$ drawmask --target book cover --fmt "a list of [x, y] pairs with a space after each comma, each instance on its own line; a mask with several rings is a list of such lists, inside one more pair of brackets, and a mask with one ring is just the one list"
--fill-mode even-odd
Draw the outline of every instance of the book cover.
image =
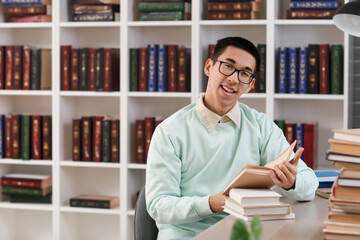
[[308, 93], [307, 92], [308, 73], [307, 66], [307, 47], [300, 47], [299, 50], [299, 74], [298, 78], [299, 82], [298, 90], [299, 88], [299, 93], [304, 94]]
[[20, 159], [20, 115], [16, 114], [13, 114], [11, 117], [11, 130], [12, 138], [11, 136], [12, 142], [12, 158], [15, 159]]
[[97, 4], [99, 5], [81, 4], [74, 4], [73, 3], [72, 8], [73, 13], [77, 14], [88, 13], [99, 13], [112, 12], [116, 10], [116, 9], [115, 5], [103, 5]]
[[46, 14], [47, 12], [47, 6], [45, 5], [40, 5], [30, 4], [28, 5], [5, 5], [2, 7], [2, 11], [4, 15], [27, 15]]
[[22, 77], [22, 64], [23, 50], [23, 46], [18, 45], [14, 45], [16, 46], [13, 46], [13, 74], [12, 85], [12, 89], [17, 90], [21, 89]]
[[129, 90], [132, 91], [138, 91], [139, 89], [139, 66], [139, 48], [131, 48], [129, 49], [130, 55], [130, 72], [129, 70], [130, 78], [130, 86]]
[[47, 188], [51, 186], [52, 186], [52, 177], [48, 175], [34, 174], [13, 173], [9, 173], [11, 174], [6, 174], [1, 177], [1, 185], [4, 186], [16, 187], [31, 188]]
[[82, 91], [88, 91], [89, 89], [89, 48], [80, 48], [79, 51], [79, 90]]
[[[302, 123], [296, 123], [295, 126], [295, 135], [296, 143], [295, 150], [296, 152], [299, 148], [304, 147], [304, 124]], [[303, 159], [303, 153], [301, 156], [301, 159]]]
[[259, 10], [260, 4], [260, 2], [251, 1], [243, 2], [232, 3], [230, 2], [222, 2], [218, 1], [220, 2], [209, 2], [207, 6], [207, 11], [231, 11], [238, 10], [245, 11], [249, 11], [253, 10], [254, 11]]
[[29, 15], [13, 16], [13, 15], [8, 17], [7, 22], [13, 22], [11, 23], [20, 22], [52, 22], [52, 15]]
[[288, 81], [289, 83], [288, 76], [288, 48], [284, 47], [280, 47], [278, 50], [278, 93], [287, 93], [288, 91]]
[[22, 85], [22, 89], [25, 90], [30, 90], [30, 82], [31, 64], [31, 48], [26, 46], [24, 46], [23, 50], [23, 54], [22, 73], [22, 78], [23, 80]]
[[[342, 167], [347, 167], [356, 168], [357, 164], [359, 164], [359, 170], [360, 168], [360, 156], [345, 154], [333, 152], [328, 152], [326, 156], [326, 159], [330, 161], [333, 161], [335, 166]], [[347, 163], [353, 163], [349, 165], [344, 164]]]
[[168, 45], [168, 58], [167, 56], [168, 62], [168, 91], [171, 92], [175, 92], [177, 91], [178, 73], [178, 46], [176, 45]]
[[273, 206], [280, 205], [280, 201], [279, 200], [281, 196], [282, 195], [278, 193], [267, 188], [232, 188], [229, 192], [229, 197], [226, 197], [226, 199], [230, 199], [236, 203], [244, 207], [248, 207], [269, 206]]
[[40, 115], [32, 115], [31, 118], [31, 156], [33, 160], [38, 160], [42, 159], [42, 149], [41, 145], [42, 141], [41, 137], [42, 137], [41, 131], [41, 127], [42, 123], [41, 124], [41, 119]]
[[30, 115], [23, 114], [22, 116], [21, 114], [21, 125], [20, 129], [21, 133], [21, 141], [20, 154], [20, 158], [24, 160], [30, 160], [31, 158], [31, 137], [30, 132], [31, 134], [31, 127], [30, 129], [31, 123], [31, 119]]
[[47, 49], [43, 48], [42, 50], [41, 48], [41, 54], [40, 59], [41, 57], [40, 72], [40, 89], [43, 90], [51, 90], [52, 82], [52, 64], [51, 49]]
[[318, 124], [315, 122], [308, 122], [304, 123], [304, 144], [303, 161], [305, 162], [307, 166], [313, 169], [316, 169], [318, 160], [317, 159], [317, 152], [318, 146], [317, 148], [318, 142]]
[[257, 48], [260, 56], [260, 62], [259, 71], [256, 77], [255, 88], [256, 89], [255, 91], [259, 93], [265, 93], [266, 91], [266, 44], [257, 44]]
[[332, 19], [335, 14], [336, 10], [313, 10], [315, 9], [305, 10], [291, 9], [286, 11], [286, 18], [289, 19]]
[[82, 150], [81, 135], [82, 137], [81, 128], [81, 119], [73, 119], [72, 122], [72, 147], [73, 145], [72, 152], [72, 157], [73, 161], [81, 161], [82, 154]]
[[5, 56], [4, 58], [5, 54], [5, 50], [4, 46], [1, 46], [0, 44], [0, 89], [4, 89], [4, 84], [5, 68], [5, 60], [4, 62]]
[[105, 12], [101, 13], [87, 13], [77, 14], [73, 14], [73, 21], [77, 22], [96, 21], [115, 21], [115, 13], [113, 12]]
[[187, 18], [186, 19], [184, 12], [178, 11], [174, 12], [140, 12], [140, 16], [139, 20], [142, 21], [173, 21], [186, 20], [191, 20]]
[[119, 197], [112, 196], [96, 195], [92, 195], [83, 194], [70, 198], [70, 206], [73, 207], [79, 207], [100, 208], [104, 208], [108, 209], [115, 208], [119, 207], [120, 203], [120, 201]]
[[[359, 187], [339, 186], [337, 182], [336, 180], [333, 185], [332, 192], [332, 194], [335, 198], [347, 200], [347, 199], [352, 200], [357, 200], [357, 202], [360, 198], [360, 187]], [[330, 219], [330, 216], [329, 217]], [[360, 218], [359, 219], [360, 221]]]
[[118, 119], [115, 119], [111, 120], [111, 162], [116, 163], [120, 162], [119, 154], [120, 152], [120, 139], [119, 141], [120, 133], [120, 120]]
[[104, 86], [103, 87], [103, 91], [107, 92], [111, 91], [112, 70], [111, 52], [111, 48], [105, 48], [104, 51], [104, 74], [103, 81]]
[[356, 179], [360, 179], [360, 173], [359, 169], [349, 168], [342, 168], [339, 174], [339, 177], [344, 178]]
[[342, 94], [343, 92], [343, 49], [342, 45], [338, 44], [335, 44], [331, 46], [331, 74], [330, 73], [331, 77], [330, 83], [331, 81], [330, 87], [331, 85], [330, 93], [333, 94]]
[[4, 115], [1, 115], [0, 113], [0, 159], [5, 157], [4, 150]]
[[168, 90], [168, 66], [168, 60], [167, 56], [168, 52], [168, 48], [167, 45], [163, 44], [159, 44], [158, 49], [158, 54], [157, 52], [158, 57], [157, 70], [157, 78], [158, 88], [157, 88], [159, 92], [167, 92]]
[[179, 47], [178, 50], [178, 74], [177, 91], [180, 92], [186, 92], [190, 91], [191, 70], [191, 49], [184, 47]]
[[88, 90], [91, 91], [95, 91], [95, 86], [96, 62], [95, 48], [89, 48], [89, 63], [88, 76], [89, 86]]
[[338, 6], [338, 1], [336, 0], [324, 0], [316, 1], [318, 0], [302, 1], [296, 1], [292, 0], [290, 3], [290, 8], [293, 9], [336, 9]]
[[102, 141], [101, 160], [103, 162], [111, 162], [111, 121], [113, 120], [109, 119], [103, 119], [102, 128]]
[[356, 156], [360, 156], [360, 144], [336, 139], [331, 138], [328, 140], [330, 144], [330, 149], [329, 147], [328, 152], [336, 153], [341, 154], [351, 155]]
[[70, 88], [67, 90], [71, 90], [70, 89], [74, 91], [78, 90], [79, 84], [79, 60], [78, 62], [79, 56], [79, 52], [78, 48], [71, 47], [70, 60], [70, 69], [69, 69], [71, 77], [70, 82]]
[[141, 92], [147, 91], [148, 80], [147, 76], [148, 68], [148, 53], [147, 48], [140, 48], [139, 51], [139, 91], [143, 91]]
[[111, 51], [111, 72], [112, 70], [111, 77], [111, 91], [120, 91], [120, 49], [118, 48], [112, 48]]
[[314, 171], [317, 178], [319, 182], [334, 182], [337, 178], [339, 176], [339, 172], [337, 171], [325, 171], [318, 170]]
[[139, 119], [141, 120], [136, 120], [135, 126], [136, 124], [136, 163], [143, 164], [141, 163], [145, 163], [145, 144], [144, 125], [144, 120], [143, 120]]
[[51, 186], [44, 188], [32, 188], [16, 187], [2, 186], [2, 194], [7, 195], [19, 195], [17, 194], [25, 195], [29, 195], [44, 196], [50, 194], [52, 191], [52, 186]]
[[81, 129], [82, 129], [81, 133], [82, 153], [81, 160], [84, 161], [92, 161], [92, 118], [88, 116], [85, 116], [81, 118]]
[[52, 2], [52, 0], [2, 0], [1, 3], [5, 5], [10, 4], [18, 5], [19, 4], [41, 4], [50, 5]]
[[42, 123], [42, 159], [47, 160], [51, 160], [52, 158], [52, 116], [50, 115], [43, 115], [42, 117], [41, 115]]
[[72, 63], [72, 54], [74, 54], [71, 49], [71, 46], [69, 45], [65, 45], [61, 46], [60, 55], [61, 53], [61, 90], [67, 91], [70, 90], [70, 76], [71, 72], [70, 63]]
[[148, 67], [147, 78], [148, 82], [147, 89], [148, 92], [156, 92], [158, 88], [157, 78], [158, 54], [158, 49], [159, 45], [157, 44], [149, 44], [148, 47]]
[[360, 128], [355, 128], [351, 129], [336, 129], [332, 130], [333, 134], [333, 138], [335, 139], [347, 141], [353, 142], [360, 143]]
[[145, 145], [144, 143], [145, 149], [145, 164], [147, 161], [147, 157], [150, 144], [153, 132], [155, 128], [155, 118], [153, 117], [145, 117], [144, 120], [144, 135]]
[[93, 136], [92, 134], [93, 141], [92, 139], [93, 144], [92, 148], [93, 152], [93, 154], [92, 152], [93, 157], [92, 161], [96, 162], [100, 162], [102, 154], [101, 155], [102, 141], [102, 122], [104, 117], [102, 116], [94, 116], [93, 119]]
[[288, 50], [288, 71], [289, 84], [288, 89], [288, 93], [297, 93], [298, 91], [297, 87], [298, 83], [298, 48], [293, 47], [289, 47]]
[[319, 71], [320, 69], [319, 76], [319, 90], [320, 94], [329, 94], [330, 92], [330, 48], [329, 44], [320, 44], [319, 47]]
[[186, 8], [189, 8], [191, 4], [187, 2], [139, 2], [137, 8], [139, 12], [167, 12], [178, 11], [182, 11], [184, 12]]
[[244, 19], [252, 19], [251, 12], [252, 11], [208, 11], [205, 18], [208, 20], [227, 20]]
[[5, 89], [12, 89], [12, 88], [13, 80], [12, 82], [13, 76], [13, 46], [9, 45], [7, 46], [5, 46]]
[[40, 203], [44, 204], [48, 203], [52, 203], [52, 194], [45, 195], [45, 196], [27, 195], [17, 194], [19, 195], [10, 195], [10, 203]]
[[31, 71], [30, 86], [31, 90], [40, 90], [41, 80], [41, 54], [42, 50], [43, 49], [31, 48]]
[[289, 144], [291, 144], [295, 139], [295, 123], [291, 122], [285, 122], [285, 137]]
[[[290, 220], [295, 218], [295, 214], [292, 212], [288, 213], [290, 214], [285, 215], [281, 214], [271, 215], [260, 215], [260, 217], [261, 221], [272, 220]], [[248, 222], [251, 222], [253, 218], [253, 216], [246, 216], [236, 211], [235, 210], [225, 206], [224, 208], [224, 212], [226, 212], [238, 218]]]
[[309, 44], [308, 47], [308, 93], [313, 94], [318, 94], [319, 92], [319, 71], [320, 73], [319, 66], [319, 45], [317, 44]]
[[5, 116], [4, 114], [4, 142], [5, 158], [12, 158], [12, 139], [11, 122], [11, 116], [10, 114], [6, 114]]

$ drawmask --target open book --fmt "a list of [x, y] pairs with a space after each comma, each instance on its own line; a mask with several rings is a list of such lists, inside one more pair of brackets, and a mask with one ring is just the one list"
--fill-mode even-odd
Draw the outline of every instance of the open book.
[[269, 163], [264, 166], [248, 165], [245, 166], [224, 190], [223, 195], [228, 196], [231, 188], [270, 188], [275, 185], [270, 176], [269, 173], [273, 169], [275, 165], [288, 161], [292, 153], [296, 143], [296, 139], [290, 146], [279, 155], [276, 159]]

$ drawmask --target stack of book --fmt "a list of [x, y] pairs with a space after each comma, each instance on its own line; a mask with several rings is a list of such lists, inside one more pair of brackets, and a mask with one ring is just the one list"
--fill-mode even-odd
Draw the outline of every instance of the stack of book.
[[138, 3], [139, 21], [166, 21], [187, 20], [191, 20], [191, 2], [187, 0], [143, 0]]
[[48, 160], [52, 159], [52, 117], [49, 115], [39, 115], [17, 114], [6, 114], [4, 115], [0, 115], [0, 158], [31, 160]]
[[81, 161], [104, 162], [111, 162], [115, 163], [119, 162], [119, 128], [120, 120], [108, 117], [100, 116], [84, 116], [80, 118], [73, 119], [72, 139], [73, 141], [73, 161]]
[[91, 194], [81, 194], [70, 198], [69, 202], [71, 207], [76, 207], [95, 208], [110, 209], [114, 208], [118, 208], [120, 205], [120, 198], [116, 196], [95, 195]]
[[258, 19], [261, 8], [262, 0], [241, 0], [243, 1], [235, 0], [226, 0], [222, 1], [218, 0], [208, 0], [207, 11], [205, 14], [205, 19], [210, 20], [222, 20], [245, 19]]
[[1, 178], [2, 194], [10, 197], [10, 202], [17, 203], [51, 203], [52, 189], [52, 177], [47, 175], [24, 174], [16, 173], [12, 173], [3, 175]]
[[331, 193], [331, 188], [334, 183], [336, 180], [339, 173], [338, 171], [324, 171], [318, 170], [314, 172], [318, 180], [319, 184], [317, 191], [316, 189], [316, 194], [325, 198], [329, 198]]
[[330, 198], [329, 199], [329, 208], [328, 219], [325, 223], [326, 227], [323, 231], [324, 231], [326, 239], [360, 239], [360, 129], [348, 129], [346, 130], [333, 130], [333, 136], [330, 140], [330, 148], [328, 151], [327, 160], [333, 161], [333, 166], [341, 167], [339, 175], [333, 185]]
[[85, 21], [120, 21], [120, 0], [73, 0], [71, 5], [72, 15], [72, 21], [82, 22]]
[[2, 12], [5, 18], [5, 22], [52, 22], [51, 9], [51, 0], [28, 0], [24, 1], [14, 0], [2, 0]]
[[245, 221], [251, 221], [254, 215], [259, 215], [262, 220], [291, 219], [295, 219], [295, 214], [291, 210], [291, 205], [281, 202], [280, 199], [281, 195], [278, 193], [269, 189], [260, 189], [238, 188], [233, 188], [229, 190], [229, 195], [225, 201], [224, 211], [236, 217]]
[[287, 10], [286, 15], [286, 19], [332, 19], [336, 11], [340, 4], [338, 0], [290, 0], [290, 9]]

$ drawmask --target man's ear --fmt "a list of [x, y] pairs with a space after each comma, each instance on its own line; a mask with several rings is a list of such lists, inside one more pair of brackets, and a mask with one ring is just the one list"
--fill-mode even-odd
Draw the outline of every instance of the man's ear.
[[251, 91], [250, 90], [254, 87], [256, 80], [256, 79], [255, 77], [249, 85], [249, 89], [248, 87], [247, 93]]
[[204, 69], [204, 73], [205, 73], [207, 77], [209, 77], [211, 64], [212, 60], [209, 58], [208, 58], [205, 64]]

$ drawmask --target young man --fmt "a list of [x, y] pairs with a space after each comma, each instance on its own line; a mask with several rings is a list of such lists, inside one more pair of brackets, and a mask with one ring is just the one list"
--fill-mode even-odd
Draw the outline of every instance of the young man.
[[[239, 97], [244, 93], [248, 93], [255, 83], [255, 75], [260, 64], [260, 59], [256, 47], [246, 39], [239, 37], [228, 37], [218, 41], [212, 58], [205, 63], [204, 71], [208, 78], [206, 93], [200, 98], [196, 104], [191, 104], [178, 111], [161, 123], [154, 132], [149, 149], [146, 176], [146, 199], [148, 212], [156, 220], [159, 231], [158, 239], [166, 239], [192, 237], [228, 215], [222, 212], [225, 201], [222, 191], [245, 165], [263, 165], [273, 160], [285, 149], [289, 146], [282, 132], [268, 116], [238, 102]], [[310, 200], [314, 198], [318, 183], [314, 173], [300, 158], [303, 149], [299, 149], [294, 156], [294, 161], [276, 166], [271, 176], [274, 181], [283, 191], [283, 195], [298, 200]]]

